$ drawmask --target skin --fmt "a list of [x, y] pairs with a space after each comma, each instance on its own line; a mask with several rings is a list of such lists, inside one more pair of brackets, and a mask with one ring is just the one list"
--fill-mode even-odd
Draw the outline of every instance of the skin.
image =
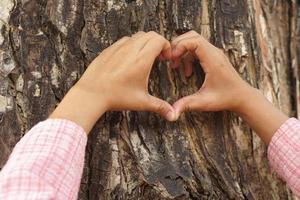
[[73, 121], [82, 127], [88, 134], [101, 115], [107, 111], [116, 110], [124, 110], [147, 111], [155, 112], [159, 114], [170, 121], [175, 120], [175, 115], [174, 108], [167, 102], [152, 96], [148, 92], [148, 81], [150, 72], [153, 64], [156, 58], [171, 59], [171, 47], [169, 41], [160, 35], [154, 32], [139, 32], [130, 37], [124, 37], [106, 49], [92, 62], [78, 82], [70, 90], [49, 118], [61, 118]]
[[[131, 37], [124, 37], [102, 52], [90, 65], [82, 77], [67, 94], [49, 118], [61, 118], [73, 121], [83, 127], [87, 134], [105, 111], [118, 110], [124, 110], [147, 111], [155, 112], [170, 121], [177, 120], [183, 112], [194, 111], [216, 111], [227, 110], [235, 112], [245, 120], [256, 132], [260, 136], [264, 142], [268, 144], [276, 130], [289, 118], [270, 104], [257, 89], [253, 88], [244, 81], [235, 70], [222, 50], [217, 48], [211, 44], [195, 31], [191, 31], [174, 39], [171, 43], [155, 32], [139, 32]], [[176, 102], [172, 106], [167, 102], [152, 96], [148, 92], [148, 81], [150, 72], [154, 62], [157, 57], [173, 61], [173, 68], [177, 68], [182, 59], [185, 68], [184, 71], [186, 76], [191, 76], [193, 72], [193, 67], [192, 62], [197, 58], [205, 73], [205, 81], [199, 91], [192, 95], [184, 97]]]
[[252, 87], [244, 81], [235, 70], [226, 56], [221, 50], [211, 44], [195, 31], [191, 31], [178, 37], [172, 41], [172, 59], [174, 68], [178, 67], [178, 64], [183, 57], [185, 68], [185, 75], [190, 76], [193, 70], [191, 57], [198, 60], [205, 73], [205, 80], [199, 91], [192, 95], [184, 97], [173, 104], [176, 114], [177, 119], [182, 112], [191, 111], [215, 111], [228, 110], [236, 113], [246, 121], [250, 126], [261, 138], [267, 145], [276, 131], [288, 118], [287, 116], [273, 106], [260, 92], [260, 91]]

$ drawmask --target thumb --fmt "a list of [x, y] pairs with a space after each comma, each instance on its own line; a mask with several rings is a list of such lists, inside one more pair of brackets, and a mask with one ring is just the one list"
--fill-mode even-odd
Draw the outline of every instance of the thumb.
[[175, 112], [173, 107], [167, 102], [163, 100], [153, 96], [149, 95], [149, 98], [147, 102], [148, 108], [148, 110], [159, 114], [163, 117], [167, 119], [169, 121], [174, 121], [176, 120], [175, 116]]
[[177, 101], [173, 104], [173, 107], [175, 111], [176, 118], [178, 118], [179, 117], [181, 113], [189, 111], [202, 110], [203, 106], [204, 106], [204, 102], [200, 96], [199, 92], [182, 98]]

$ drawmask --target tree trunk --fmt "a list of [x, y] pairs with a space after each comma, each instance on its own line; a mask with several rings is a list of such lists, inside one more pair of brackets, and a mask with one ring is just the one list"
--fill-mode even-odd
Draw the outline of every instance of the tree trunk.
[[[47, 118], [69, 89], [80, 77], [90, 62], [105, 48], [123, 36], [132, 34], [140, 30], [148, 31], [153, 30], [163, 35], [168, 39], [193, 29], [202, 34], [218, 47], [223, 48], [240, 75], [253, 86], [259, 88], [272, 103], [287, 114], [297, 117], [300, 112], [299, 84], [300, 40], [300, 2], [296, 0], [261, 1], [257, 0], [110, 0], [0, 0], [0, 168], [4, 165], [14, 146], [28, 130], [38, 122]], [[107, 113], [98, 122], [89, 137], [86, 150], [85, 165], [78, 199], [263, 199], [293, 199], [293, 196], [286, 186], [268, 166], [267, 155], [267, 148], [249, 127], [237, 116], [229, 112], [207, 113], [187, 113], [174, 123], [170, 123], [152, 113], [123, 111]], [[177, 99], [197, 90], [204, 78], [199, 66], [191, 78], [185, 78], [180, 70], [170, 70], [165, 63], [156, 63], [152, 71], [149, 87], [151, 93], [172, 103]]]

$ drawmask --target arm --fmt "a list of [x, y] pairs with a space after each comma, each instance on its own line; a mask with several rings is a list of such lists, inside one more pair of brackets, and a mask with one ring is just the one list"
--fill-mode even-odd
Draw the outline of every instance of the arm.
[[[198, 59], [205, 73], [205, 80], [202, 86], [197, 93], [183, 98], [173, 104], [177, 118], [182, 112], [191, 110], [200, 111], [214, 111], [227, 110], [235, 112], [244, 119], [266, 144], [269, 144], [268, 154], [271, 166], [285, 179], [295, 194], [300, 195], [300, 122], [295, 119], [290, 119], [284, 114], [272, 105], [257, 89], [253, 88], [244, 81], [240, 77], [222, 51], [211, 44], [193, 30], [176, 38], [172, 43], [172, 59], [174, 68], [178, 67], [179, 59], [184, 59], [185, 69], [185, 73], [188, 77], [192, 72], [192, 58]], [[186, 55], [187, 51], [190, 54]]]
[[79, 187], [84, 161], [84, 154], [87, 137], [83, 129], [79, 126], [71, 121], [65, 120], [49, 119], [34, 126], [16, 145], [9, 159], [0, 174], [0, 199], [12, 200], [41, 199], [76, 199]]
[[272, 105], [259, 91], [253, 88], [248, 88], [250, 89], [244, 91], [241, 95], [244, 99], [241, 100], [241, 105], [234, 111], [246, 121], [250, 126], [260, 137], [266, 144], [269, 144], [273, 136], [282, 124], [288, 120], [288, 117], [279, 110]]
[[105, 50], [93, 61], [79, 81], [67, 94], [59, 105], [52, 114], [49, 119], [36, 125], [24, 136], [14, 149], [7, 163], [0, 174], [0, 199], [76, 199], [78, 193], [84, 162], [84, 157], [87, 135], [90, 131], [95, 123], [103, 113], [109, 110], [134, 110], [153, 111], [158, 113], [170, 120], [174, 118], [175, 114], [171, 105], [164, 101], [150, 95], [147, 88], [150, 71], [154, 60], [159, 56], [163, 58], [170, 58], [171, 53], [170, 48], [170, 43], [161, 36], [153, 32], [146, 33], [140, 32], [130, 37], [126, 37], [120, 40]]

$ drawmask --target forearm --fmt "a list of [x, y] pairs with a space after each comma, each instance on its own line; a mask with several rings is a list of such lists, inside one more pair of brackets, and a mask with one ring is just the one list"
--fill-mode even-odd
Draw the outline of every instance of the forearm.
[[34, 126], [20, 141], [16, 146], [8, 161], [0, 175], [0, 199], [20, 199], [24, 197], [32, 197], [32, 199], [76, 199], [78, 193], [84, 162], [85, 147], [87, 140], [87, 135], [101, 115], [106, 111], [106, 101], [102, 98], [101, 94], [95, 93], [91, 93], [75, 85], [66, 95], [59, 105], [52, 114], [49, 119]]
[[238, 110], [236, 110], [236, 113], [243, 118], [258, 135], [266, 144], [270, 144], [269, 143], [272, 137], [278, 129], [289, 117], [276, 108], [256, 89], [249, 86], [243, 94], [242, 93], [243, 102]]
[[96, 95], [84, 90], [76, 86], [70, 89], [70, 90], [63, 99], [55, 110], [50, 116], [49, 118], [56, 119], [54, 118], [61, 119], [66, 119], [74, 122], [82, 127], [85, 131], [88, 134], [94, 125], [101, 116], [105, 113], [106, 109], [106, 100], [100, 96], [102, 94]]

